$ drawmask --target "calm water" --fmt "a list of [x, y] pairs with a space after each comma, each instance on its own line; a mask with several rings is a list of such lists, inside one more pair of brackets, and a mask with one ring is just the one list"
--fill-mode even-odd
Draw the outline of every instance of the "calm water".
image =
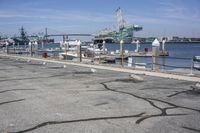
[[[158, 64], [160, 64], [160, 68], [169, 69], [185, 68], [189, 69], [191, 68], [192, 60], [193, 56], [199, 55], [200, 57], [200, 44], [182, 43], [182, 44], [177, 43], [175, 44], [165, 44], [165, 51], [166, 49], [169, 53], [169, 56], [167, 57], [160, 57], [159, 60]], [[134, 60], [133, 63], [146, 63], [148, 68], [152, 67], [151, 66], [151, 57], [134, 57], [133, 60]], [[108, 51], [114, 51], [119, 50], [120, 45], [118, 44], [106, 44], [106, 49], [107, 47]], [[133, 51], [136, 49], [136, 45], [134, 44], [124, 44], [124, 50]], [[141, 44], [139, 50], [141, 52], [145, 51], [144, 50], [144, 48], [148, 48], [148, 51], [152, 51], [152, 49], [151, 44]], [[57, 48], [61, 46], [58, 44], [44, 44], [44, 48]], [[39, 50], [41, 47], [41, 45], [39, 45]], [[163, 65], [164, 63], [164, 67]]]
[[[165, 44], [165, 51], [166, 49], [169, 53], [169, 56], [167, 57], [160, 57], [159, 60], [158, 64], [164, 65], [165, 66], [160, 66], [160, 68], [169, 69], [185, 68], [190, 69], [192, 64], [192, 60], [193, 56], [199, 55], [200, 57], [200, 44], [182, 43], [184, 44], [175, 43], [177, 44]], [[151, 67], [151, 58], [149, 57], [143, 58], [139, 57], [135, 57], [134, 60], [135, 63], [147, 63], [147, 67]], [[119, 50], [119, 44], [107, 44], [106, 46], [109, 51], [114, 51]], [[124, 50], [134, 51], [136, 49], [136, 45], [134, 44], [124, 44]], [[139, 49], [142, 53], [144, 50], [144, 48], [148, 48], [149, 51], [152, 51], [152, 45], [150, 44], [141, 44]]]
[[[200, 55], [200, 44], [180, 44], [176, 43], [178, 44], [165, 44], [165, 50], [169, 51], [170, 57], [180, 57], [191, 58], [196, 55]], [[119, 50], [119, 47], [121, 47], [117, 44], [107, 44], [106, 46], [109, 51], [112, 51]], [[134, 44], [124, 44], [124, 50], [134, 51], [136, 49], [136, 45]], [[152, 49], [152, 45], [150, 44], [141, 44], [140, 46], [140, 50], [141, 52], [144, 51], [144, 48], [148, 48], [150, 52]]]

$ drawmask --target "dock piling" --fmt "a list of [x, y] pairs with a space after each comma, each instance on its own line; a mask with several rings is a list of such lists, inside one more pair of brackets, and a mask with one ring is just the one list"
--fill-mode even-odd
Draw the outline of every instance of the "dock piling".
[[159, 52], [160, 42], [156, 39], [155, 39], [152, 44], [152, 71], [157, 71], [158, 67], [157, 69], [158, 60]]
[[103, 41], [103, 54], [105, 54], [105, 43], [106, 43], [104, 39]]
[[9, 44], [6, 40], [5, 44], [6, 42], [6, 53], [9, 54]]
[[77, 55], [79, 58], [79, 62], [82, 62], [82, 56], [81, 45], [81, 41], [79, 39], [77, 47]]
[[121, 66], [123, 67], [124, 66], [123, 63], [123, 55], [124, 57], [123, 52], [123, 43], [124, 43], [122, 39], [120, 42], [120, 50], [121, 62]]

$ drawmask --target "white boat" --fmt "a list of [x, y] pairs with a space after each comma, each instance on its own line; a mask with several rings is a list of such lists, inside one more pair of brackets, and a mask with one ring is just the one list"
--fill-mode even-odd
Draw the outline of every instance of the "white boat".
[[79, 41], [81, 40], [68, 40], [64, 42], [62, 42], [60, 43], [60, 47], [63, 51], [63, 52], [59, 54], [60, 59], [67, 59], [71, 60], [80, 56], [80, 55], [76, 54], [78, 53], [78, 46], [81, 46], [82, 57], [84, 58], [89, 57], [91, 57], [95, 55], [102, 54], [108, 51], [107, 50], [106, 47], [104, 52], [103, 49], [102, 45], [95, 44], [95, 46], [92, 42], [91, 44], [84, 42]]
[[59, 53], [59, 57], [60, 59], [64, 59], [71, 60], [78, 57], [78, 54], [74, 52], [69, 51], [65, 53]]
[[102, 49], [90, 47], [91, 48], [88, 48], [86, 49], [90, 52], [94, 52], [96, 54], [102, 54], [103, 52], [103, 50]]
[[87, 49], [88, 47], [88, 46], [84, 44], [86, 43], [84, 43], [79, 40], [68, 40], [64, 42], [60, 42], [60, 48], [63, 50], [73, 51], [77, 50], [77, 46], [80, 46], [81, 44], [81, 50], [83, 51]]
[[97, 54], [103, 54], [108, 52], [107, 48], [106, 47], [104, 52], [103, 45], [104, 44], [99, 43], [101, 44], [95, 44], [91, 43], [87, 49], [88, 52], [91, 52]]

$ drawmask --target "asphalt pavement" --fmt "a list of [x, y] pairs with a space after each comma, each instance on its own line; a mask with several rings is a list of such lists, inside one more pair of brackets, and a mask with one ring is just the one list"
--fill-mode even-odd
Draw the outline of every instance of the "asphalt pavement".
[[21, 133], [25, 132], [36, 133], [120, 133], [193, 133], [200, 132], [200, 92], [193, 89], [197, 82], [182, 80], [178, 80], [151, 76], [141, 75], [134, 75], [129, 73], [106, 70], [70, 65], [66, 65], [54, 63], [44, 63], [40, 61], [32, 61], [24, 59], [17, 59], [5, 57], [0, 57], [0, 132], [5, 133], [10, 132]]

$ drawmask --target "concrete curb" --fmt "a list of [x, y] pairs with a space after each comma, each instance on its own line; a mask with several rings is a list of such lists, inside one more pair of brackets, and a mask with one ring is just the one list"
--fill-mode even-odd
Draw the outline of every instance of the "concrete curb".
[[107, 66], [94, 65], [78, 63], [68, 62], [59, 61], [55, 60], [41, 59], [30, 57], [17, 56], [13, 55], [0, 54], [0, 56], [5, 57], [14, 58], [18, 58], [28, 60], [43, 61], [51, 63], [63, 64], [70, 65], [85, 67], [93, 68], [98, 69], [109, 70], [113, 71], [129, 73], [136, 74], [143, 74], [143, 75], [159, 77], [172, 79], [181, 80], [197, 82], [200, 82], [200, 78], [199, 77], [195, 77], [182, 75], [171, 74], [158, 72], [154, 72], [138, 70], [134, 70], [125, 68], [118, 68]]

